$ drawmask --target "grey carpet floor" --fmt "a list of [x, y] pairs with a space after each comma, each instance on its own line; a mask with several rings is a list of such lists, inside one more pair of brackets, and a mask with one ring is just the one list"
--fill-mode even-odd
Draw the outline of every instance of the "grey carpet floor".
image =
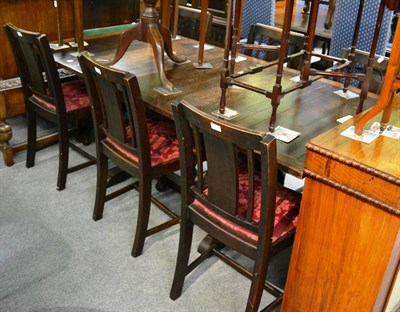
[[[56, 145], [38, 152], [35, 166], [29, 169], [25, 167], [25, 151], [16, 155], [14, 167], [0, 166], [0, 311], [89, 312], [102, 311], [106, 312], [145, 311], [244, 311], [250, 283], [247, 279], [214, 257], [210, 258], [188, 276], [186, 280], [182, 296], [175, 301], [168, 299], [176, 260], [179, 231], [178, 225], [150, 237], [146, 241], [143, 255], [134, 259], [130, 254], [135, 229], [138, 200], [137, 191], [132, 191], [107, 203], [103, 219], [96, 222], [91, 219], [95, 193], [96, 170], [93, 166], [69, 175], [67, 181], [67, 188], [61, 192], [55, 190], [58, 160], [58, 150]], [[291, 249], [288, 249], [273, 259], [267, 276], [279, 286], [284, 287]], [[157, 198], [178, 210], [180, 203], [179, 194], [170, 190], [160, 193], [154, 190]], [[150, 223], [155, 224], [167, 218], [153, 206]], [[196, 248], [205, 234], [196, 228], [192, 254], [196, 255]], [[262, 307], [273, 298], [268, 293], [264, 293]], [[80, 161], [79, 156], [71, 152], [71, 164]], [[24, 135], [16, 133], [16, 137]], [[93, 150], [93, 144], [88, 148]]]

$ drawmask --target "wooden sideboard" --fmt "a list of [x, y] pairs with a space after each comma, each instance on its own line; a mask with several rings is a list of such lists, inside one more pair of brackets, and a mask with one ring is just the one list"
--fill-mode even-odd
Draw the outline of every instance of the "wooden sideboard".
[[[395, 281], [399, 277], [400, 239], [400, 141], [392, 138], [381, 136], [369, 144], [359, 142], [340, 135], [342, 131], [351, 125], [353, 121], [349, 121], [332, 129], [308, 142], [304, 173], [306, 177], [297, 231], [290, 263], [282, 308], [282, 311], [383, 311], [390, 297], [396, 304], [400, 303], [399, 291], [391, 291]], [[400, 127], [400, 106], [397, 100], [389, 125]], [[373, 120], [379, 121], [380, 115]], [[370, 126], [372, 120], [366, 125]]]

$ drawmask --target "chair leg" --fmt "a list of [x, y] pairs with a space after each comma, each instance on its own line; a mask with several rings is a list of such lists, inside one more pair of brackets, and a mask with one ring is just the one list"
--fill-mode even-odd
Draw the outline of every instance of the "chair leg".
[[36, 151], [37, 130], [36, 119], [36, 114], [32, 111], [28, 110], [26, 116], [27, 114], [27, 152], [26, 167], [29, 168], [34, 166]]
[[96, 193], [95, 204], [93, 214], [93, 220], [96, 221], [102, 218], [105, 202], [107, 185], [108, 173], [108, 158], [101, 153], [98, 153], [97, 160], [97, 178]]
[[263, 246], [258, 246], [259, 252], [255, 261], [253, 275], [251, 279], [251, 286], [249, 294], [246, 308], [246, 312], [257, 312], [259, 307], [262, 295], [264, 288], [266, 278], [270, 254], [269, 250], [264, 250]]
[[91, 131], [93, 127], [93, 123], [91, 118], [87, 118], [89, 119], [85, 119], [79, 120], [77, 122], [77, 133], [75, 137], [76, 141], [85, 145], [90, 145], [92, 141], [91, 138]]
[[58, 173], [57, 190], [61, 191], [65, 189], [68, 170], [69, 152], [69, 139], [67, 127], [65, 125], [65, 127], [61, 125], [58, 127], [59, 135], [59, 166]]
[[141, 255], [143, 250], [145, 239], [147, 235], [147, 230], [150, 212], [151, 198], [151, 178], [147, 177], [142, 173], [140, 173], [141, 177], [139, 183], [139, 206], [137, 224], [132, 253], [133, 258]]
[[173, 301], [180, 297], [183, 287], [186, 275], [190, 272], [188, 272], [189, 259], [191, 248], [193, 232], [193, 224], [190, 220], [186, 220], [182, 219], [181, 223], [180, 232], [180, 236], [178, 253], [176, 265], [172, 287], [171, 288], [170, 297]]

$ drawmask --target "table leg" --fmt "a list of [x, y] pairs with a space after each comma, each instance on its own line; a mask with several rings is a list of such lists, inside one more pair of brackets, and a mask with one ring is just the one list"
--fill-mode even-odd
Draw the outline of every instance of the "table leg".
[[336, 0], [329, 0], [329, 5], [325, 21], [324, 26], [325, 29], [329, 30], [332, 26], [332, 21], [335, 10], [335, 6]]
[[165, 74], [164, 57], [164, 41], [162, 36], [157, 28], [151, 26], [149, 27], [148, 40], [152, 47], [155, 60], [159, 75], [163, 88], [169, 92], [172, 92], [174, 89], [173, 85], [167, 78]]
[[[164, 57], [164, 50], [171, 60], [176, 63], [183, 63], [188, 59], [184, 56], [176, 56], [173, 52], [171, 36], [169, 29], [159, 24], [159, 15], [155, 8], [155, 6], [158, 0], [144, 0], [145, 10], [142, 15], [141, 20], [139, 24], [121, 34], [116, 52], [114, 57], [111, 61], [106, 63], [108, 65], [113, 65], [123, 56], [133, 40], [148, 42], [152, 45], [153, 52], [158, 71], [159, 77], [161, 81], [163, 89], [168, 93], [173, 93], [174, 89], [173, 85], [167, 78], [165, 74]], [[165, 20], [170, 20], [165, 17]]]

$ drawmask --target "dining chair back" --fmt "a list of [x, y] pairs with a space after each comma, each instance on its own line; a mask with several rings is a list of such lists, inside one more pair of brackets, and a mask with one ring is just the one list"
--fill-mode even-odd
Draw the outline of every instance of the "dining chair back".
[[[67, 174], [86, 167], [96, 163], [96, 159], [68, 139], [73, 128], [91, 126], [89, 99], [86, 92], [84, 80], [78, 78], [62, 82], [52, 53], [46, 35], [21, 29], [7, 22], [4, 27], [15, 58], [21, 81], [25, 99], [28, 135], [28, 141], [26, 167], [34, 166], [36, 152], [39, 148], [36, 143], [37, 139], [37, 115], [56, 124], [59, 141], [59, 161], [57, 189], [63, 190], [66, 184]], [[68, 168], [69, 156], [69, 147], [78, 152], [88, 160], [84, 163]], [[68, 125], [75, 122], [76, 127], [72, 128]]]
[[[369, 91], [378, 94], [381, 92], [387, 68], [389, 60], [389, 58], [383, 56], [375, 55], [374, 60], [372, 64], [372, 75], [371, 79], [369, 83]], [[369, 52], [356, 49], [354, 53], [353, 59], [356, 64], [355, 67], [355, 72], [364, 73], [369, 61]], [[351, 48], [344, 48], [341, 50], [340, 57], [343, 58], [348, 59], [351, 52]], [[362, 87], [362, 83], [357, 81], [353, 84], [357, 83], [357, 87], [360, 88]]]
[[[178, 256], [170, 297], [174, 300], [181, 296], [185, 278], [191, 271], [212, 254], [216, 255], [240, 272], [251, 279], [251, 286], [246, 311], [257, 311], [264, 288], [278, 298], [270, 307], [277, 305], [282, 298], [282, 294], [276, 287], [265, 281], [270, 257], [292, 244], [296, 226], [300, 200], [300, 195], [277, 184], [276, 140], [273, 136], [232, 125], [205, 113], [183, 101], [172, 105], [179, 143], [181, 163], [181, 223]], [[190, 264], [189, 261], [194, 224], [199, 227], [209, 235], [200, 248], [201, 255]], [[245, 268], [221, 250], [221, 245], [254, 260], [254, 267], [250, 269]]]
[[[178, 29], [177, 31], [179, 35], [189, 38], [197, 40], [199, 39], [200, 21], [200, 15], [201, 11], [198, 9], [191, 8], [184, 6], [179, 6], [178, 21]], [[206, 43], [208, 40], [210, 35], [211, 27], [213, 19], [213, 14], [207, 11], [206, 30]]]
[[[105, 202], [114, 198], [134, 188], [139, 191], [139, 202], [136, 232], [132, 252], [133, 257], [139, 256], [143, 250], [145, 238], [179, 222], [179, 217], [160, 202], [151, 197], [152, 185], [152, 180], [163, 177], [174, 172], [179, 169], [179, 154], [174, 122], [154, 113], [147, 112], [143, 102], [137, 78], [132, 74], [101, 65], [97, 63], [84, 53], [78, 57], [84, 76], [91, 104], [95, 131], [97, 162], [97, 183], [93, 219], [96, 221], [102, 218]], [[138, 181], [107, 194], [108, 174], [108, 160], [110, 160], [123, 171], [134, 177], [138, 177]], [[148, 227], [151, 202], [168, 214], [172, 219], [150, 229]]]
[[[282, 29], [272, 26], [257, 23], [250, 26], [249, 36], [248, 34], [247, 44], [254, 44], [260, 46], [274, 46], [275, 48], [270, 50], [266, 49], [245, 49], [244, 54], [263, 59], [269, 62], [277, 60], [279, 56], [279, 48], [282, 38]], [[303, 51], [306, 41], [306, 35], [292, 31], [290, 32], [287, 56], [287, 66], [296, 69], [300, 69], [302, 62], [302, 56], [299, 52]]]

